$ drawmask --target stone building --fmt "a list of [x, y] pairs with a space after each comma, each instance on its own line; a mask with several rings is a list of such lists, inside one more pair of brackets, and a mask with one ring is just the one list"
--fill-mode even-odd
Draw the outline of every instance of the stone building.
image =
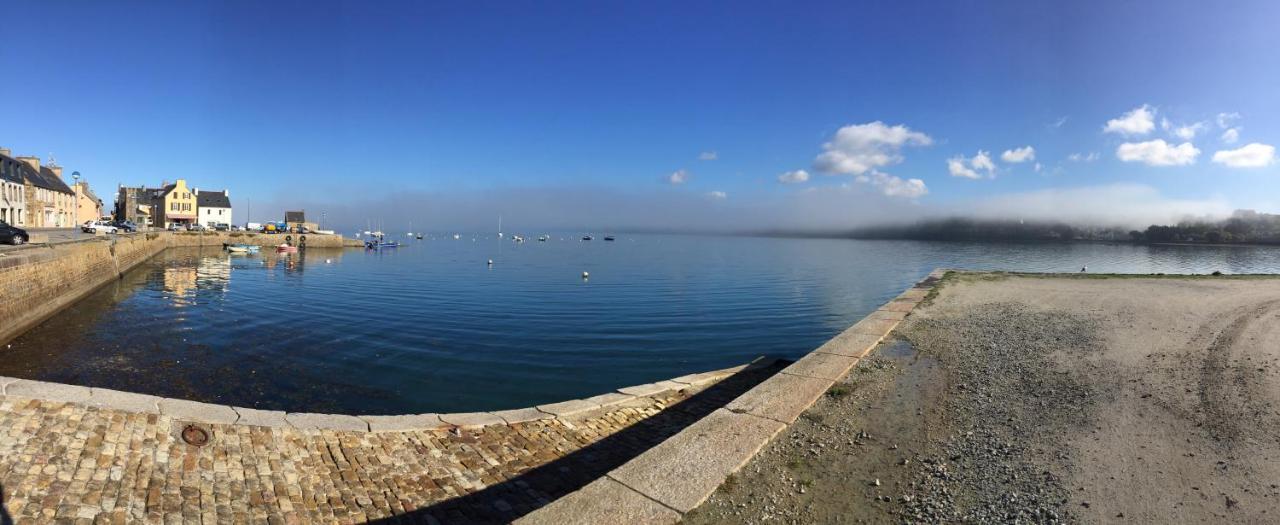
[[24, 186], [25, 208], [25, 227], [71, 227], [75, 225], [75, 192], [62, 179], [62, 168], [54, 163], [43, 167], [38, 157], [23, 156], [15, 159], [26, 164], [30, 169], [22, 171]]
[[119, 185], [114, 208], [114, 215], [117, 220], [127, 220], [140, 227], [154, 227], [153, 214], [154, 203], [151, 194], [161, 190], [142, 187], [127, 187]]
[[210, 191], [201, 191], [196, 187], [195, 191], [197, 199], [197, 223], [205, 226], [213, 227], [219, 224], [233, 225], [232, 206], [229, 197], [229, 190], [224, 190], [220, 192]]
[[26, 224], [25, 189], [25, 183], [26, 177], [23, 172], [30, 169], [29, 165], [12, 158], [8, 149], [0, 148], [0, 221], [14, 225], [21, 226]]

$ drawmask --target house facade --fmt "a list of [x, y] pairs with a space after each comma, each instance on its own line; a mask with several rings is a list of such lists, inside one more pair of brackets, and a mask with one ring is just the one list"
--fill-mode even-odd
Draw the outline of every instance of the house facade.
[[26, 224], [25, 191], [25, 177], [22, 171], [30, 169], [28, 165], [11, 157], [8, 149], [0, 148], [0, 221], [13, 225], [21, 226]]
[[93, 192], [86, 181], [77, 181], [72, 186], [75, 196], [75, 202], [76, 204], [74, 224], [82, 224], [88, 221], [95, 221], [101, 219], [103, 212], [103, 203]]
[[164, 186], [161, 196], [155, 203], [153, 215], [157, 227], [168, 227], [174, 225], [183, 226], [196, 223], [197, 217], [197, 202], [195, 194], [187, 185], [185, 179], [178, 179], [175, 183]]
[[71, 227], [75, 225], [75, 193], [62, 179], [62, 167], [55, 165], [42, 166], [38, 157], [24, 157], [15, 159], [26, 164], [30, 169], [22, 171], [24, 181], [25, 215], [25, 227]]
[[229, 196], [229, 190], [224, 190], [220, 192], [206, 190], [202, 191], [197, 188], [195, 191], [197, 199], [197, 223], [209, 227], [213, 227], [219, 224], [229, 225], [234, 224], [232, 216], [232, 208]]

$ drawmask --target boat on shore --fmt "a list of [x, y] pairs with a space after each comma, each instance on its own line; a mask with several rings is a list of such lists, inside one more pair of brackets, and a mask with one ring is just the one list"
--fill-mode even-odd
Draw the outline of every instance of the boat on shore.
[[276, 253], [298, 253], [298, 247], [287, 244], [281, 244], [276, 247]]
[[258, 253], [260, 250], [260, 246], [247, 244], [227, 244], [223, 246], [228, 252], [235, 253]]

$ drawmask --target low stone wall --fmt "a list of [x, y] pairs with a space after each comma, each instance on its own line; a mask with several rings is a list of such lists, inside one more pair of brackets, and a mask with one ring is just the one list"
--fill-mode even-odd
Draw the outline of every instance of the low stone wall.
[[[29, 246], [0, 253], [0, 343], [7, 342], [56, 313], [169, 247], [220, 246], [226, 243], [241, 243], [271, 246], [284, 243], [287, 235], [272, 235], [238, 232], [145, 232], [125, 235], [105, 235], [87, 239], [60, 243]], [[309, 248], [342, 248], [346, 242], [343, 237], [335, 235], [307, 235], [305, 241]], [[291, 235], [294, 244], [302, 242], [301, 236]]]
[[837, 381], [845, 376], [859, 361], [873, 350], [932, 290], [945, 274], [945, 270], [936, 270], [919, 283], [817, 349], [756, 386], [728, 404], [582, 488], [521, 518], [516, 523], [557, 525], [611, 523], [646, 524], [673, 524], [702, 503], [732, 474], [744, 465], [776, 435], [793, 422]]

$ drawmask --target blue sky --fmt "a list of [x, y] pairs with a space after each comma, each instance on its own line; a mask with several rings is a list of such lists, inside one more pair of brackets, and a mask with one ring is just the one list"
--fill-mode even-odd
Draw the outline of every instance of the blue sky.
[[[15, 80], [0, 83], [7, 119], [0, 143], [19, 154], [54, 155], [101, 190], [183, 177], [198, 187], [229, 188], [236, 203], [251, 197], [263, 207], [331, 207], [350, 222], [376, 213], [382, 201], [444, 209], [464, 200], [480, 216], [516, 207], [537, 223], [549, 208], [572, 206], [554, 195], [608, 195], [636, 209], [669, 207], [687, 211], [678, 222], [728, 224], [750, 217], [786, 222], [814, 207], [824, 209], [811, 223], [844, 224], [883, 215], [1061, 205], [1064, 215], [1089, 208], [1127, 207], [1209, 213], [1242, 206], [1280, 212], [1280, 169], [1267, 149], [1280, 141], [1279, 3], [1273, 2], [1008, 2], [657, 3], [439, 3], [209, 2], [102, 4], [16, 1], [5, 6], [10, 25], [0, 59]], [[1030, 145], [1035, 160], [1008, 163], [1001, 154]], [[579, 222], [644, 222], [637, 216], [585, 217]], [[543, 207], [509, 202], [522, 192], [538, 196]], [[451, 215], [437, 213], [421, 220], [446, 222]], [[545, 222], [572, 224], [570, 213]]]

